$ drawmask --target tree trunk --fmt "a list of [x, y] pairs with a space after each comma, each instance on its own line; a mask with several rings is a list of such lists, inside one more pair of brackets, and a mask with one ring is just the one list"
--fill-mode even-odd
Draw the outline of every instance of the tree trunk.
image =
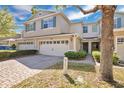
[[104, 80], [105, 81], [113, 81], [113, 70], [112, 66], [113, 66], [112, 60], [113, 50], [114, 41], [113, 36], [113, 31], [114, 15], [114, 10], [112, 10], [112, 7], [104, 7], [102, 10], [103, 15], [102, 16], [102, 24], [101, 39], [101, 51], [100, 66], [100, 79]]

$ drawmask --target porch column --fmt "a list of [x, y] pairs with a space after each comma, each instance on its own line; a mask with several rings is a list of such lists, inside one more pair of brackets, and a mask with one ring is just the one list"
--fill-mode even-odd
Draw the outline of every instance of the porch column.
[[73, 39], [73, 48], [75, 52], [76, 50], [76, 36], [74, 36]]
[[37, 49], [37, 45], [36, 38], [34, 43], [35, 45], [35, 49]]
[[88, 43], [88, 53], [91, 54], [92, 49], [91, 42], [90, 40]]

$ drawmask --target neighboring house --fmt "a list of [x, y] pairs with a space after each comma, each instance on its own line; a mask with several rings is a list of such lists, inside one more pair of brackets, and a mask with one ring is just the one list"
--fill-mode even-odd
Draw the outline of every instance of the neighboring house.
[[9, 45], [16, 44], [16, 40], [17, 38], [21, 38], [21, 34], [19, 33], [17, 33], [16, 36], [10, 37], [8, 37], [0, 38], [0, 45]]
[[[26, 23], [25, 21], [25, 26], [26, 30], [22, 32], [22, 38], [18, 39], [17, 38], [18, 45], [18, 49], [21, 50], [37, 49], [38, 50], [40, 54], [48, 55], [63, 56], [65, 52], [70, 50], [75, 51], [84, 50], [90, 53], [94, 50], [99, 50], [100, 48], [101, 25], [101, 21], [100, 21], [93, 23], [87, 23], [85, 24], [81, 22], [73, 23], [62, 13], [58, 12], [44, 11], [40, 11], [29, 19]], [[115, 25], [116, 29], [114, 29], [114, 34], [122, 32], [123, 33], [123, 24], [124, 14], [122, 13], [116, 13], [115, 16]], [[119, 49], [118, 48], [118, 43], [117, 43], [115, 39], [115, 50]], [[117, 35], [115, 35], [115, 38], [117, 38]], [[120, 50], [122, 48], [120, 47], [119, 47]], [[122, 29], [122, 31], [121, 31], [119, 29]], [[121, 20], [121, 25], [120, 23]], [[119, 30], [117, 31], [115, 30]]]
[[114, 23], [114, 41], [115, 47], [115, 51], [119, 56], [120, 60], [123, 60], [124, 62], [124, 13], [117, 13], [115, 14]]

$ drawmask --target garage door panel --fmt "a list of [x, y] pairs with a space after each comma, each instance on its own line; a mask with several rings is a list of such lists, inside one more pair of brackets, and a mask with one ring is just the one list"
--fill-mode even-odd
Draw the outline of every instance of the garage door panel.
[[35, 49], [35, 48], [34, 44], [28, 44], [30, 45], [22, 44], [20, 45], [19, 46], [19, 50], [28, 50]]
[[57, 44], [57, 42], [55, 45], [52, 41], [52, 44], [41, 44], [40, 47], [40, 53], [45, 55], [49, 55], [60, 56], [64, 56], [64, 54], [68, 49], [68, 44], [64, 44], [66, 43], [62, 44], [61, 43]]

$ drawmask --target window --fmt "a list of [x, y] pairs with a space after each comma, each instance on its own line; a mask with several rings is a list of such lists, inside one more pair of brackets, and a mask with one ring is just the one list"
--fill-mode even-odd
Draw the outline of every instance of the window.
[[26, 31], [35, 31], [35, 22], [33, 22], [31, 23], [26, 25]]
[[47, 41], [47, 44], [49, 44], [49, 41]]
[[56, 25], [56, 17], [52, 17], [45, 19], [41, 20], [41, 28], [45, 29], [43, 28], [49, 28], [57, 26]]
[[121, 18], [119, 16], [117, 19], [117, 16], [114, 20], [114, 28], [121, 28]]
[[124, 38], [120, 37], [122, 38], [117, 38], [117, 43], [123, 43], [124, 42]]
[[68, 40], [66, 40], [65, 43], [68, 44]]
[[42, 43], [45, 44], [45, 41]]
[[54, 41], [54, 44], [56, 44], [56, 41]]
[[83, 33], [87, 33], [88, 31], [88, 27], [87, 26], [83, 26]]
[[57, 41], [57, 44], [60, 44], [60, 41]]
[[64, 44], [64, 41], [61, 41], [61, 44]]
[[50, 44], [52, 44], [52, 41], [50, 41]]
[[93, 25], [92, 26], [92, 32], [97, 32], [97, 25], [95, 24]]

